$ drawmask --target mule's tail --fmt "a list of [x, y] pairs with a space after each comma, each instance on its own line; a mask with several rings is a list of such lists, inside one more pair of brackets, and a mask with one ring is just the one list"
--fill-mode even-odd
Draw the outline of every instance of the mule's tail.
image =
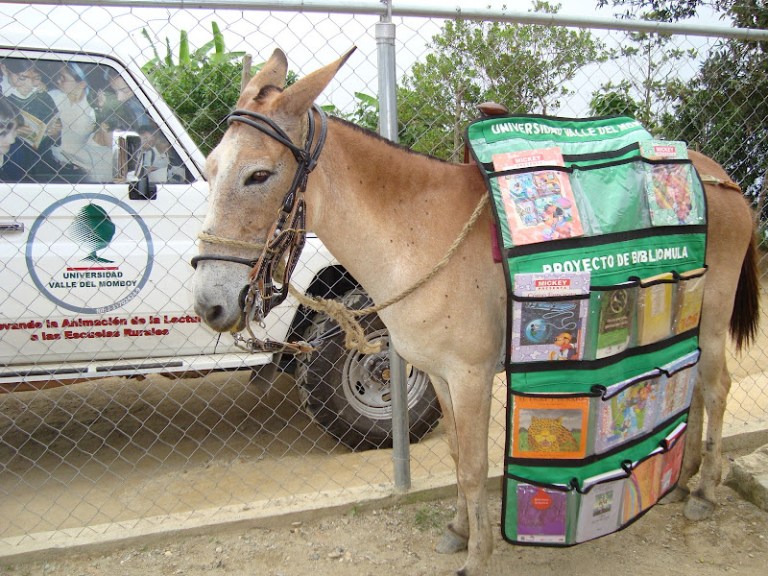
[[744, 258], [735, 296], [734, 306], [730, 322], [730, 332], [736, 347], [736, 351], [740, 351], [754, 341], [757, 335], [760, 305], [759, 301], [758, 252], [756, 239], [754, 234]]

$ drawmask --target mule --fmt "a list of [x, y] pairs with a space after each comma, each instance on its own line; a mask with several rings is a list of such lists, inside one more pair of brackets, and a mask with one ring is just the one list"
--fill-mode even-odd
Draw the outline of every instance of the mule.
[[[284, 88], [288, 59], [277, 49], [261, 71], [245, 86], [237, 104], [245, 116], [234, 120], [207, 161], [210, 195], [194, 280], [194, 307], [204, 322], [218, 332], [238, 332], [246, 326], [243, 291], [260, 272], [248, 272], [260, 244], [287, 233], [285, 198], [295, 196], [300, 147], [313, 152], [317, 164], [306, 179], [306, 223], [375, 301], [382, 302], [410, 287], [435, 266], [458, 235], [487, 189], [476, 165], [449, 163], [407, 150], [343, 120], [330, 118], [324, 131], [316, 129], [322, 113], [312, 105], [351, 53]], [[466, 561], [457, 574], [474, 575], [485, 572], [492, 550], [491, 524], [486, 503], [489, 422], [494, 375], [499, 371], [505, 343], [506, 291], [501, 264], [494, 263], [489, 226], [492, 217], [488, 206], [449, 261], [427, 284], [380, 312], [395, 347], [407, 362], [429, 374], [441, 404], [450, 450], [457, 471], [457, 510], [437, 548], [439, 552], [467, 551]], [[757, 259], [751, 211], [741, 194], [715, 182], [706, 185], [710, 235], [706, 255], [709, 269], [701, 322], [699, 380], [690, 414], [688, 440], [679, 487], [670, 499], [686, 496], [690, 478], [702, 467], [698, 490], [690, 494], [684, 511], [689, 518], [702, 519], [713, 513], [716, 487], [721, 475], [721, 432], [730, 379], [726, 366], [725, 346], [729, 330], [740, 348], [755, 335], [758, 309]], [[724, 170], [710, 159], [691, 151], [696, 169], [714, 181], [731, 182]], [[709, 415], [703, 458], [700, 450], [704, 407]], [[279, 213], [283, 223], [276, 232], [273, 227]]]

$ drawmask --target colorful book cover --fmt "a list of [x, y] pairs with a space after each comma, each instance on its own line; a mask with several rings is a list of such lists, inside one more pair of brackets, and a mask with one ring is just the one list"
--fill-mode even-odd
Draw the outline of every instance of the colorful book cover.
[[[701, 219], [699, 200], [694, 192], [692, 168], [690, 164], [680, 163], [671, 164], [645, 164], [646, 183], [645, 187], [652, 225], [657, 226], [679, 225], [700, 223]], [[640, 143], [640, 150], [643, 157], [653, 160], [668, 160], [688, 159], [687, 147], [684, 142], [651, 140]]]
[[597, 432], [595, 436], [595, 453], [602, 453], [652, 430], [658, 420], [657, 415], [659, 408], [659, 378], [653, 378], [640, 381], [599, 402], [597, 421]]
[[679, 334], [695, 328], [699, 325], [705, 286], [705, 268], [699, 268], [680, 275], [680, 280], [678, 284], [676, 297], [677, 303], [674, 324], [674, 328], [675, 334]]
[[681, 469], [685, 445], [685, 433], [683, 432], [675, 439], [674, 443], [667, 452], [663, 453], [661, 462], [660, 485], [660, 496], [667, 493], [678, 481]]
[[512, 429], [511, 456], [522, 458], [564, 459], [583, 459], [587, 454], [590, 399], [586, 397], [515, 396], [513, 400], [512, 413]]
[[627, 285], [597, 292], [598, 313], [595, 354], [596, 359], [608, 357], [620, 353], [628, 348], [631, 342], [633, 322], [635, 317], [636, 295], [636, 285]]
[[568, 496], [567, 492], [522, 483], [518, 483], [516, 488], [517, 504], [517, 540], [521, 542], [529, 542], [559, 544], [567, 544], [568, 528]]
[[523, 362], [557, 360], [578, 360], [583, 358], [588, 320], [589, 298], [562, 299], [566, 296], [589, 296], [590, 272], [569, 273], [522, 273], [514, 275], [514, 295], [523, 298], [536, 298], [532, 300], [513, 300], [511, 354], [513, 362]]
[[[582, 542], [614, 532], [619, 528], [619, 521], [621, 510], [621, 502], [626, 478], [622, 470], [613, 474], [614, 480], [604, 480], [591, 486], [588, 491], [581, 495], [576, 532], [576, 542]], [[584, 480], [584, 485], [591, 484], [591, 479]]]
[[622, 524], [627, 523], [657, 502], [659, 496], [661, 465], [661, 454], [655, 454], [641, 462], [633, 469], [630, 477], [625, 480], [622, 500]]
[[[513, 244], [520, 245], [579, 236], [584, 234], [578, 210], [571, 187], [567, 172], [554, 169], [543, 169], [516, 173], [502, 176], [498, 178], [499, 187]], [[562, 154], [558, 146], [533, 150], [500, 153], [492, 156], [493, 164], [496, 171], [542, 167], [564, 166]]]
[[676, 285], [672, 273], [664, 273], [641, 280], [638, 292], [638, 321], [637, 344], [641, 346], [659, 341], [672, 336], [673, 302]]

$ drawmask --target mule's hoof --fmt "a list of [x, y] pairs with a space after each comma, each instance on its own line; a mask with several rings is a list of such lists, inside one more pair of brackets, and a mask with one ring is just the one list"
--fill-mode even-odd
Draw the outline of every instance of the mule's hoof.
[[442, 554], [453, 554], [467, 550], [468, 546], [468, 538], [458, 534], [449, 527], [448, 527], [435, 547], [436, 552]]
[[660, 500], [659, 499], [659, 504], [663, 505], [677, 503], [682, 502], [690, 495], [690, 490], [681, 486], [677, 486], [675, 489], [670, 492]]
[[709, 501], [692, 494], [684, 507], [684, 515], [688, 520], [695, 521], [699, 521], [707, 519], [712, 515], [716, 507], [715, 503]]

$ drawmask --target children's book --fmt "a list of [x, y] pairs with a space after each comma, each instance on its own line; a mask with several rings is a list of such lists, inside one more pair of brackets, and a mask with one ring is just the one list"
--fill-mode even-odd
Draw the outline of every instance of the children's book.
[[676, 299], [677, 303], [675, 312], [674, 329], [675, 334], [679, 334], [695, 328], [699, 325], [705, 285], [705, 268], [699, 268], [681, 274], [677, 288]]
[[[645, 165], [645, 188], [652, 225], [657, 226], [695, 224], [702, 222], [700, 201], [694, 190], [692, 167], [687, 163], [654, 163]], [[689, 159], [685, 142], [652, 140], [639, 143], [642, 157], [652, 160], [672, 160]]]
[[619, 353], [627, 349], [631, 342], [633, 323], [636, 313], [635, 309], [636, 303], [637, 286], [632, 282], [609, 289], [596, 292], [597, 312], [598, 316], [597, 325], [595, 356], [598, 359], [608, 357]]
[[583, 397], [514, 396], [512, 410], [512, 429], [511, 456], [521, 458], [564, 459], [580, 459], [586, 457], [588, 445], [590, 398]]
[[662, 422], [686, 410], [690, 405], [697, 375], [697, 371], [695, 367], [689, 367], [680, 370], [669, 376], [660, 378], [660, 390], [661, 400], [659, 404], [658, 422]]
[[567, 172], [549, 167], [564, 166], [563, 156], [558, 146], [540, 149], [500, 153], [492, 156], [495, 171], [522, 170], [498, 177], [499, 187], [513, 244], [520, 245], [580, 236], [584, 233]]
[[685, 442], [685, 432], [683, 429], [672, 441], [671, 445], [665, 453], [663, 453], [661, 461], [660, 484], [660, 496], [665, 494], [674, 487], [679, 478], [684, 454]]
[[674, 293], [676, 287], [672, 273], [663, 273], [641, 280], [638, 292], [638, 304], [637, 308], [638, 316], [637, 345], [641, 346], [662, 340], [672, 335], [672, 328]]
[[611, 473], [604, 474], [599, 477], [585, 479], [583, 485], [585, 493], [581, 495], [575, 539], [579, 543], [614, 532], [618, 529], [621, 510], [621, 500], [623, 493], [626, 474], [622, 469]]
[[521, 542], [534, 542], [538, 543], [563, 544], [567, 543], [569, 522], [568, 513], [568, 506], [569, 492], [562, 491], [523, 483], [518, 483], [516, 487], [517, 507], [517, 540]]
[[658, 420], [657, 415], [659, 408], [659, 380], [663, 377], [658, 377], [647, 379], [636, 382], [617, 393], [604, 398], [599, 404], [597, 419], [597, 432], [595, 436], [595, 453], [602, 453], [612, 449], [653, 429]]
[[[511, 354], [513, 362], [576, 360], [582, 359], [588, 323], [590, 272], [575, 272], [571, 273], [520, 273], [514, 275], [513, 308]], [[582, 296], [571, 299], [567, 296]]]
[[622, 524], [625, 524], [656, 503], [659, 497], [661, 465], [661, 453], [652, 455], [635, 466], [629, 478], [625, 481], [622, 499]]

